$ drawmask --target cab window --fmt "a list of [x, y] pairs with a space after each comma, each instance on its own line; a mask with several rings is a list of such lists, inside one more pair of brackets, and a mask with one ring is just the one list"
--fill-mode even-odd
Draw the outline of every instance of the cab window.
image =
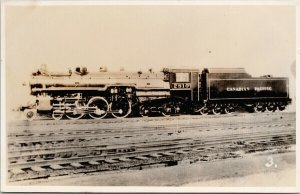
[[189, 73], [176, 73], [176, 82], [190, 82], [190, 78]]

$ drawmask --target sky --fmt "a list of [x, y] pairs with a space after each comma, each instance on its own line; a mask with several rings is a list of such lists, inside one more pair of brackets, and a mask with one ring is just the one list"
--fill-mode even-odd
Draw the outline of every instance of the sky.
[[100, 66], [106, 66], [109, 71], [118, 71], [122, 65], [126, 71], [145, 71], [150, 68], [159, 71], [164, 67], [189, 67], [201, 69], [208, 67], [245, 67], [246, 71], [255, 76], [270, 74], [277, 76], [290, 78], [290, 96], [295, 99], [296, 37], [296, 11], [295, 6], [245, 5], [156, 5], [112, 5], [82, 6], [59, 5], [61, 6], [6, 6], [4, 10], [5, 34], [5, 53], [3, 63], [6, 69], [6, 92], [7, 108], [10, 109], [25, 103], [29, 96], [28, 87], [22, 87], [22, 82], [28, 82], [30, 74], [42, 64], [47, 64], [49, 70], [67, 72], [68, 68], [74, 68], [78, 66], [86, 66], [89, 71], [97, 71]]

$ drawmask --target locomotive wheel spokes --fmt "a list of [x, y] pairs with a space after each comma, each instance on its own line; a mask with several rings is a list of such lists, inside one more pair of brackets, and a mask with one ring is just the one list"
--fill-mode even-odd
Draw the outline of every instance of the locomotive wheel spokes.
[[221, 114], [222, 110], [222, 109], [221, 105], [218, 105], [218, 104], [214, 106], [212, 110], [213, 114], [216, 115], [217, 115]]
[[52, 114], [52, 118], [56, 120], [61, 120], [64, 114], [61, 110], [54, 110]]
[[111, 103], [110, 108], [111, 106], [111, 111], [113, 111], [112, 115], [116, 118], [124, 118], [128, 116], [131, 112], [132, 111], [131, 107], [131, 103], [128, 99], [124, 98], [119, 98], [118, 101], [115, 101]]
[[[80, 105], [77, 104], [75, 108], [74, 109], [67, 112], [66, 113], [66, 117], [71, 120], [76, 120], [82, 118], [84, 115], [85, 114], [81, 112], [84, 112], [80, 109]], [[81, 105], [84, 106], [84, 104]]]
[[207, 106], [203, 106], [203, 107], [199, 109], [199, 112], [203, 115], [207, 115], [209, 112], [209, 108]]
[[66, 117], [71, 120], [76, 120], [82, 118], [84, 115], [84, 113], [81, 113], [79, 112], [80, 110], [79, 111], [75, 109], [76, 110], [74, 110], [71, 112], [66, 113]]
[[265, 107], [263, 103], [257, 103], [254, 108], [254, 110], [256, 113], [260, 113], [265, 111]]
[[109, 105], [106, 99], [102, 97], [94, 97], [90, 99], [87, 105], [89, 108], [93, 108], [89, 114], [90, 117], [94, 119], [100, 119], [104, 118], [107, 114], [108, 108], [109, 110]]

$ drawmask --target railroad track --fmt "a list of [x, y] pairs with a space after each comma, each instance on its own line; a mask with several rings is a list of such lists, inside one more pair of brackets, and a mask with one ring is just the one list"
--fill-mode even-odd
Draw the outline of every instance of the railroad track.
[[120, 123], [98, 124], [71, 124], [54, 126], [48, 125], [31, 125], [19, 127], [15, 124], [13, 130], [9, 131], [7, 140], [8, 144], [8, 160], [9, 181], [16, 181], [72, 174], [133, 168], [141, 168], [154, 165], [173, 165], [183, 161], [209, 161], [215, 159], [223, 159], [229, 157], [241, 157], [235, 151], [247, 153], [276, 148], [280, 149], [295, 144], [295, 114], [278, 113], [265, 117], [260, 116], [266, 114], [253, 114], [250, 119], [245, 119], [242, 115], [230, 117], [201, 120], [199, 116], [189, 120], [185, 119], [177, 121], [173, 119], [170, 123], [144, 122]]
[[[50, 148], [26, 149], [22, 149], [17, 151], [15, 150], [8, 152], [9, 156], [9, 164], [13, 164], [17, 163], [21, 161], [26, 161], [49, 160], [57, 158], [68, 158], [80, 156], [82, 157], [92, 155], [102, 155], [114, 153], [119, 153], [123, 152], [125, 153], [129, 152], [133, 152], [142, 148], [146, 146], [150, 146], [155, 147], [162, 145], [180, 145], [191, 144], [193, 137], [189, 136], [191, 137], [187, 137], [179, 139], [165, 139], [158, 141], [154, 139], [154, 140], [146, 142], [147, 141], [130, 141], [130, 144], [126, 143], [116, 143], [109, 145], [109, 141], [105, 144], [102, 142], [94, 142], [94, 144], [86, 145], [84, 146], [80, 145], [71, 145], [58, 148], [54, 147]], [[231, 136], [235, 136], [237, 134], [231, 134], [229, 135], [222, 136], [222, 139], [227, 139]], [[253, 134], [253, 132], [244, 133], [242, 134], [246, 137]], [[278, 133], [268, 130], [264, 133], [272, 133], [274, 135]], [[285, 133], [281, 132], [278, 134], [287, 134], [286, 130]], [[205, 140], [201, 140], [200, 142], [205, 142]], [[241, 132], [237, 135], [241, 136]]]
[[97, 141], [101, 141], [102, 143], [107, 142], [134, 141], [134, 139], [139, 138], [155, 139], [164, 136], [182, 136], [192, 131], [194, 136], [197, 133], [213, 131], [224, 132], [240, 130], [250, 130], [264, 128], [273, 130], [273, 128], [280, 128], [293, 129], [295, 126], [289, 123], [287, 124], [282, 124], [282, 122], [273, 122], [272, 124], [260, 123], [259, 122], [254, 125], [247, 123], [234, 128], [232, 124], [227, 125], [221, 124], [208, 125], [204, 124], [188, 125], [180, 125], [179, 129], [177, 125], [157, 126], [141, 128], [142, 127], [135, 127], [128, 129], [107, 129], [91, 130], [93, 129], [78, 131], [79, 130], [42, 133], [27, 133], [11, 135], [8, 139], [8, 147], [14, 151], [29, 149], [42, 149], [44, 146], [46, 149], [63, 147], [77, 145], [83, 146], [84, 145], [90, 145]]
[[202, 139], [188, 139], [176, 140], [168, 142], [162, 141], [153, 142], [146, 144], [136, 144], [134, 149], [127, 152], [116, 152], [112, 153], [106, 152], [99, 152], [100, 154], [94, 154], [81, 156], [76, 156], [69, 158], [60, 158], [56, 157], [51, 160], [21, 161], [9, 164], [10, 180], [14, 181], [61, 175], [76, 173], [101, 171], [121, 169], [147, 165], [162, 164], [170, 165], [191, 157], [196, 155], [199, 160], [206, 160], [217, 155], [223, 159], [226, 154], [231, 157], [235, 155], [234, 151], [241, 150], [245, 152], [252, 152], [256, 150], [266, 149], [293, 144], [295, 143], [295, 132], [288, 132], [278, 132], [270, 135], [270, 132], [258, 134], [240, 134], [217, 137], [213, 137]]

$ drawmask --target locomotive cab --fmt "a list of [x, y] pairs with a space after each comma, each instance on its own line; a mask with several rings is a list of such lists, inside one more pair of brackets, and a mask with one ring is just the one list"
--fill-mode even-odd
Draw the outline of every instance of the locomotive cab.
[[164, 81], [168, 81], [170, 85], [170, 89], [171, 95], [175, 97], [184, 99], [188, 101], [199, 101], [199, 70], [197, 69], [164, 69]]

